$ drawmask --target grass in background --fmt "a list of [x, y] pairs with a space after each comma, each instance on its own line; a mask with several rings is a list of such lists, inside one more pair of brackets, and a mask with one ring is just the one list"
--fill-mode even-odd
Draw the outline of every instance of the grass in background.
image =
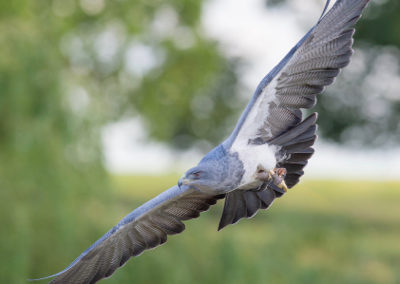
[[[252, 220], [242, 220], [236, 225], [227, 227], [220, 232], [216, 231], [222, 208], [222, 201], [197, 219], [186, 222], [186, 230], [180, 235], [170, 237], [166, 244], [132, 259], [121, 269], [117, 270], [113, 277], [102, 281], [102, 283], [400, 283], [400, 186], [399, 182], [305, 181], [290, 191], [286, 196], [277, 200], [268, 211], [260, 211]], [[115, 199], [106, 204], [95, 201], [89, 202], [87, 208], [83, 208], [82, 213], [92, 221], [90, 225], [91, 233], [87, 235], [86, 245], [81, 247], [66, 247], [64, 243], [51, 244], [78, 255], [124, 216], [141, 204], [174, 184], [179, 177], [171, 175], [162, 177], [138, 176], [118, 176], [113, 178], [114, 190], [112, 195]], [[56, 264], [48, 269], [34, 272], [36, 277], [59, 271], [69, 264], [73, 259], [60, 255], [48, 254], [41, 257], [55, 260]], [[54, 233], [49, 227], [48, 235]]]

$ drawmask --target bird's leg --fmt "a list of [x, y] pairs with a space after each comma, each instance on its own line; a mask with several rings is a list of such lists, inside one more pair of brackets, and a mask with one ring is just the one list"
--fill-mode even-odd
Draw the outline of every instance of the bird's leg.
[[286, 176], [287, 170], [284, 168], [276, 168], [273, 170], [268, 171], [263, 167], [259, 164], [256, 171], [255, 178], [264, 182], [263, 184], [267, 184], [271, 186], [274, 190], [279, 192], [282, 194], [287, 192], [288, 188], [284, 180]]
[[286, 176], [287, 172], [288, 171], [284, 168], [275, 168], [274, 170], [270, 170], [269, 173], [272, 184], [274, 185], [285, 192], [289, 191], [288, 190], [288, 188], [284, 180]]

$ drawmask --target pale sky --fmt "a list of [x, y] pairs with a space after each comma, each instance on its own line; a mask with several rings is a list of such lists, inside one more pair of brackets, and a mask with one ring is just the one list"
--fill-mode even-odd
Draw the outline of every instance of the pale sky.
[[[277, 63], [317, 20], [323, 8], [325, 1], [291, 1], [287, 6], [271, 9], [265, 9], [265, 0], [211, 0], [204, 6], [203, 19], [204, 32], [210, 37], [218, 41], [222, 50], [230, 56], [238, 56], [246, 61], [246, 65], [241, 69], [243, 82], [250, 90], [254, 90], [259, 82], [268, 72]], [[106, 166], [112, 173], [161, 173], [174, 171], [181, 172], [194, 165], [200, 160], [201, 154], [195, 151], [190, 151], [183, 153], [175, 153], [163, 144], [147, 141], [145, 131], [139, 118], [111, 124], [104, 128], [103, 138]], [[400, 149], [383, 149], [370, 151], [361, 149], [356, 151], [318, 141], [315, 147], [316, 152], [305, 170], [307, 178], [327, 178], [394, 179], [400, 177]]]

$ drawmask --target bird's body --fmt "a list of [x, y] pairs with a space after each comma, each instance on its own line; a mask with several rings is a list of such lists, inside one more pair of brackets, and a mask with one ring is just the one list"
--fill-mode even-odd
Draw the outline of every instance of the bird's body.
[[230, 137], [206, 155], [197, 166], [187, 171], [176, 185], [136, 209], [79, 256], [74, 262], [61, 272], [45, 278], [55, 277], [51, 283], [94, 283], [103, 278], [108, 277], [132, 256], [137, 256], [147, 249], [153, 248], [165, 242], [168, 235], [180, 233], [186, 228], [182, 221], [198, 217], [200, 212], [205, 211], [219, 199], [225, 198], [225, 205], [219, 225], [220, 229], [241, 219], [252, 217], [260, 209], [267, 209], [277, 197], [281, 196], [290, 188], [297, 184], [309, 159], [314, 152], [312, 147], [315, 141], [317, 114], [312, 114], [304, 119], [301, 110], [313, 107], [316, 102], [316, 95], [322, 92], [324, 87], [331, 84], [341, 69], [349, 63], [352, 50], [354, 26], [369, 0], [337, 0], [334, 6], [325, 14], [330, 0], [317, 23], [267, 76], [262, 80], [244, 111]]
[[259, 167], [260, 166], [268, 172], [274, 169], [276, 164], [276, 160], [275, 155], [276, 151], [275, 146], [271, 146], [267, 144], [255, 145], [245, 147], [244, 145], [237, 144], [239, 145], [233, 145], [229, 152], [233, 153], [237, 153], [240, 161], [242, 161], [243, 167], [243, 175], [238, 185], [235, 189], [242, 189], [240, 190], [252, 189], [260, 187], [263, 182], [256, 178], [256, 174]]
[[225, 148], [223, 145], [219, 145], [205, 156], [193, 170], [196, 171], [203, 169], [207, 169], [207, 173], [209, 176], [207, 184], [199, 183], [194, 187], [197, 190], [209, 194], [224, 194], [237, 188], [241, 181], [244, 173], [243, 163], [238, 155], [238, 153]]

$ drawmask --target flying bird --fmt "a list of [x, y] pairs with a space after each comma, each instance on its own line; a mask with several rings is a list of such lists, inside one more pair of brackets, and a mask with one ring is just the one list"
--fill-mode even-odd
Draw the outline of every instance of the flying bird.
[[218, 230], [237, 222], [242, 218], [251, 218], [260, 209], [268, 209], [275, 199], [282, 196], [291, 188], [297, 184], [304, 173], [303, 169], [314, 152], [313, 145], [316, 139], [317, 123], [316, 112], [303, 119], [302, 109], [310, 109], [317, 103], [317, 94], [323, 93], [324, 87], [332, 84], [340, 70], [349, 64], [352, 53], [354, 27], [369, 0], [338, 0], [328, 12], [329, 0], [327, 1], [325, 8], [317, 23], [290, 51], [283, 59], [260, 83], [229, 138], [208, 153], [195, 167], [188, 170], [176, 185], [136, 209], [124, 218], [114, 227], [87, 249], [66, 268], [58, 273], [41, 279], [55, 277], [50, 283], [94, 283], [105, 277], [109, 277], [131, 257], [140, 255], [143, 251], [159, 246], [167, 241], [167, 236], [180, 233], [186, 228], [182, 221], [197, 217], [220, 199], [226, 199]]

